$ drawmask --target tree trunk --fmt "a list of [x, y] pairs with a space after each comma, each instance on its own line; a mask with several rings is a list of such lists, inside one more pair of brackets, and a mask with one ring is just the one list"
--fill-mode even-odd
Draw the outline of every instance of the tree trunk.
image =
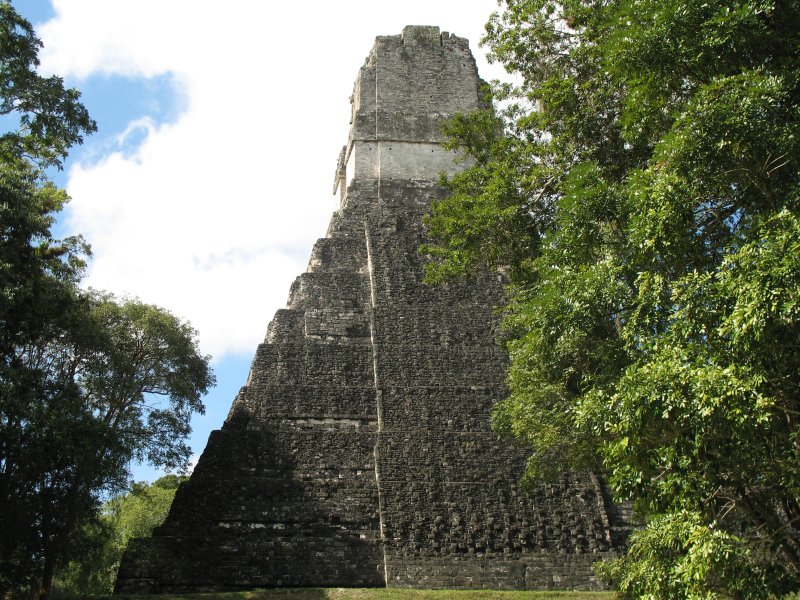
[[47, 600], [50, 598], [55, 568], [55, 559], [49, 551], [45, 558], [45, 562], [41, 582], [38, 595], [38, 600]]

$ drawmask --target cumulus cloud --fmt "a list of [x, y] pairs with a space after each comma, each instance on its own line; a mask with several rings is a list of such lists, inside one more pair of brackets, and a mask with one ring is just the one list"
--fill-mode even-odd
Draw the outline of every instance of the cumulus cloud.
[[[93, 246], [94, 257], [87, 280], [89, 285], [158, 304], [187, 319], [199, 330], [202, 349], [219, 357], [229, 353], [251, 353], [264, 334], [268, 320], [285, 303], [291, 280], [304, 269], [314, 240], [322, 235], [337, 201], [331, 194], [335, 162], [347, 136], [352, 83], [377, 34], [398, 34], [406, 24], [432, 24], [470, 39], [473, 51], [490, 12], [495, 8], [495, 0], [439, 0], [384, 4], [357, 0], [339, 2], [311, 1], [299, 5], [232, 0], [223, 4], [202, 0], [54, 0], [55, 18], [38, 28], [44, 43], [42, 70], [82, 79], [106, 75], [145, 78], [168, 75], [176, 86], [183, 109], [174, 121], [160, 123], [145, 113], [132, 122], [109, 145], [89, 150], [68, 172], [67, 189], [72, 198], [68, 228], [83, 233]], [[497, 75], [481, 65], [483, 78]]]

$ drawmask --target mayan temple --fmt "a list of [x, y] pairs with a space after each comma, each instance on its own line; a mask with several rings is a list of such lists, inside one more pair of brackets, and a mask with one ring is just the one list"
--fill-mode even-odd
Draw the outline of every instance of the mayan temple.
[[286, 308], [277, 312], [256, 352], [248, 379], [235, 399], [222, 429], [213, 432], [190, 480], [179, 489], [167, 520], [150, 539], [133, 540], [119, 570], [117, 592], [177, 592], [287, 586], [513, 588], [517, 589], [600, 588], [590, 564], [615, 553], [625, 535], [621, 516], [596, 475], [565, 474], [559, 483], [528, 491], [518, 485], [527, 454], [490, 430], [491, 407], [506, 394], [503, 384], [507, 365], [493, 308], [502, 301], [502, 287], [494, 276], [440, 286], [423, 285], [419, 245], [425, 240], [422, 219], [431, 201], [442, 196], [438, 175], [459, 168], [440, 145], [442, 120], [481, 107], [480, 79], [467, 41], [431, 27], [412, 26], [399, 35], [378, 37], [354, 84], [351, 133], [338, 162], [334, 190], [341, 199], [324, 238], [314, 245], [308, 267], [292, 284]]

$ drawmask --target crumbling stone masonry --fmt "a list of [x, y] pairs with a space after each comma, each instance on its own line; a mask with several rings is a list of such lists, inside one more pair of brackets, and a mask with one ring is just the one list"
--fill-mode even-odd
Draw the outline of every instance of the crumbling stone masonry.
[[315, 244], [307, 271], [292, 284], [287, 307], [277, 312], [254, 358], [250, 374], [221, 430], [213, 432], [190, 480], [180, 488], [166, 523], [149, 539], [133, 540], [124, 557], [117, 582], [117, 592], [176, 592], [283, 586], [376, 586], [543, 589], [600, 587], [591, 570], [592, 562], [613, 555], [625, 532], [619, 512], [610, 502], [600, 479], [592, 475], [565, 474], [559, 483], [524, 492], [518, 483], [526, 455], [488, 429], [492, 405], [503, 396], [507, 357], [496, 339], [500, 331], [492, 309], [501, 302], [502, 286], [490, 275], [470, 282], [430, 287], [421, 283], [422, 259], [417, 250], [425, 235], [420, 221], [430, 202], [444, 193], [435, 183], [440, 172], [454, 172], [453, 157], [441, 148], [440, 122], [455, 114], [481, 106], [480, 81], [467, 41], [431, 27], [406, 27], [402, 35], [379, 37], [354, 85], [351, 133], [336, 170], [334, 191], [340, 193], [341, 207], [333, 216], [326, 237]]

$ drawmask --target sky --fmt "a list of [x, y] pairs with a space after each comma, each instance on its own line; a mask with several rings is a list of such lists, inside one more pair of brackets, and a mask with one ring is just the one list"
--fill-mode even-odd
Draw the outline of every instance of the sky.
[[[84, 285], [157, 304], [196, 327], [202, 352], [211, 355], [218, 384], [205, 398], [207, 414], [193, 418], [192, 449], [199, 455], [211, 430], [220, 428], [238, 388], [244, 384], [253, 355], [275, 311], [285, 306], [291, 282], [305, 270], [314, 241], [323, 235], [337, 203], [332, 191], [337, 157], [347, 139], [353, 81], [378, 35], [398, 35], [406, 25], [434, 25], [469, 40], [483, 79], [503, 77], [502, 68], [488, 64], [478, 43], [490, 14], [498, 8], [495, 0], [338, 0], [308, 0], [298, 3], [233, 0], [11, 0], [16, 9], [33, 23], [43, 43], [40, 73], [61, 75], [69, 87], [77, 87], [100, 130], [74, 151], [55, 180], [73, 199], [57, 225], [57, 235], [82, 234], [92, 246], [93, 255]], [[134, 465], [134, 480], [152, 480], [160, 474], [148, 465]]]

